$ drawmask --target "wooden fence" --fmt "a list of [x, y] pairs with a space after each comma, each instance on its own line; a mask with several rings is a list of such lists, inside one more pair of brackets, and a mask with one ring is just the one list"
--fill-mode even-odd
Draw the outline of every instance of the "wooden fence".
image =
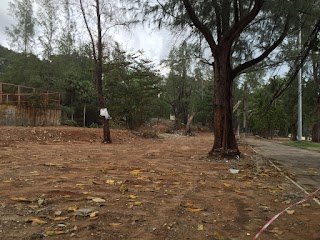
[[0, 82], [0, 125], [22, 125], [26, 126], [49, 125], [61, 125], [60, 117], [61, 119], [60, 100], [60, 94], [56, 92], [45, 91], [34, 88]]

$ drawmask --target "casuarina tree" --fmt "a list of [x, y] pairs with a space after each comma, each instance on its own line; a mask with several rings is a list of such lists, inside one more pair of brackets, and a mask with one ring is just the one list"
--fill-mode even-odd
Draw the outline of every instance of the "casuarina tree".
[[234, 0], [199, 1], [181, 0], [168, 0], [166, 1], [157, 1], [157, 5], [152, 1], [144, 1], [145, 16], [152, 15], [154, 20], [159, 26], [166, 25], [170, 28], [176, 30], [183, 30], [185, 35], [189, 32], [188, 39], [205, 39], [206, 46], [210, 53], [212, 60], [207, 62], [213, 66], [214, 76], [213, 107], [214, 115], [214, 143], [209, 155], [217, 152], [234, 155], [239, 153], [238, 146], [235, 137], [233, 126], [232, 111], [233, 107], [232, 96], [233, 83], [236, 78], [247, 69], [258, 64], [270, 56], [270, 55], [284, 40], [290, 28], [289, 23], [295, 21], [287, 21], [293, 16], [297, 16], [294, 13], [299, 7], [295, 1]]

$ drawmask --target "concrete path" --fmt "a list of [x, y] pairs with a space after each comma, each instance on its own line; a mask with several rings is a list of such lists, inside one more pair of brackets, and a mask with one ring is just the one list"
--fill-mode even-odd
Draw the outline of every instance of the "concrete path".
[[269, 140], [261, 139], [250, 136], [245, 138], [245, 140], [257, 153], [269, 159], [277, 166], [281, 169], [294, 175], [293, 180], [309, 192], [312, 192], [320, 188], [320, 153], [288, 146], [283, 145]]

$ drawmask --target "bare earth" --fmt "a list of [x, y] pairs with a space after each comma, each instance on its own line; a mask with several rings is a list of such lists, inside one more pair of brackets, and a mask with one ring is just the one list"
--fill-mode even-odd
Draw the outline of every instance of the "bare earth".
[[[160, 138], [145, 139], [124, 131], [112, 130], [113, 144], [107, 145], [100, 143], [101, 129], [39, 127], [35, 128], [21, 127], [0, 127], [0, 239], [6, 240], [13, 239], [93, 239], [151, 239], [252, 239], [265, 223], [276, 214], [290, 205], [303, 199], [305, 195], [275, 170], [262, 158], [245, 145], [239, 146], [244, 156], [239, 160], [230, 160], [206, 157], [214, 140], [211, 133], [197, 133], [195, 137], [189, 137], [162, 133]], [[282, 215], [268, 227], [259, 239], [276, 239], [295, 240], [320, 239], [320, 207], [312, 200], [293, 208]], [[236, 174], [229, 173], [230, 167], [241, 171]]]

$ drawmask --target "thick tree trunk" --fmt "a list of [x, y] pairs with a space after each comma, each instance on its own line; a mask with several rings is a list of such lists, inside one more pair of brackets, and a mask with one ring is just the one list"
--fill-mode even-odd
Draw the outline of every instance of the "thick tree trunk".
[[312, 131], [312, 142], [316, 142], [319, 143], [320, 141], [320, 123], [316, 123], [318, 124], [314, 124]]
[[232, 95], [232, 89], [233, 79], [232, 72], [229, 59], [229, 51], [224, 51], [222, 50], [220, 55], [217, 54], [215, 58], [214, 88], [214, 104], [213, 108], [214, 114], [214, 144], [212, 149], [209, 153], [210, 155], [216, 152], [218, 152], [229, 155], [238, 155], [240, 154], [236, 140], [235, 135], [233, 128], [233, 120], [232, 116], [233, 112]]
[[291, 136], [290, 140], [293, 141], [297, 141], [297, 128], [296, 124], [292, 124], [291, 127]]

